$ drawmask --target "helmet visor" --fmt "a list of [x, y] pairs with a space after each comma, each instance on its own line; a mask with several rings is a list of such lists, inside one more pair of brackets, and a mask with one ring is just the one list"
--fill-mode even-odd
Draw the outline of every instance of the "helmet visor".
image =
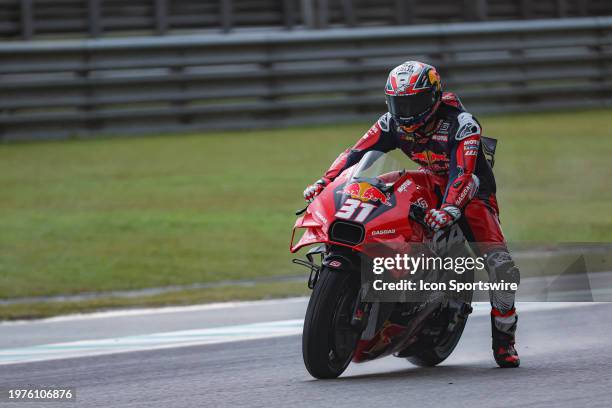
[[433, 91], [423, 92], [412, 95], [404, 95], [398, 96], [386, 95], [389, 111], [396, 118], [409, 120], [419, 115], [434, 106], [436, 102], [436, 93]]

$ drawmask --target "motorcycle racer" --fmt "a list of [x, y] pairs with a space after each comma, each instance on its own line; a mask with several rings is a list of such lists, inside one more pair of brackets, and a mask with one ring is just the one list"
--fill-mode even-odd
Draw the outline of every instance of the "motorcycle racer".
[[[310, 202], [332, 181], [346, 169], [357, 163], [369, 151], [375, 150], [384, 152], [400, 149], [421, 167], [418, 171], [438, 180], [442, 179], [446, 191], [440, 192], [441, 206], [428, 211], [425, 221], [435, 232], [458, 223], [477, 255], [485, 258], [490, 282], [519, 282], [520, 274], [507, 248], [500, 224], [494, 175], [481, 147], [481, 125], [464, 107], [456, 94], [443, 91], [439, 74], [433, 66], [417, 61], [408, 61], [394, 68], [389, 74], [385, 88], [385, 95], [388, 109], [355, 145], [341, 153], [321, 179], [306, 188], [304, 198]], [[515, 346], [515, 335], [518, 317], [514, 305], [515, 292], [510, 291], [490, 291], [492, 340], [494, 358], [500, 367], [519, 367], [520, 361]]]

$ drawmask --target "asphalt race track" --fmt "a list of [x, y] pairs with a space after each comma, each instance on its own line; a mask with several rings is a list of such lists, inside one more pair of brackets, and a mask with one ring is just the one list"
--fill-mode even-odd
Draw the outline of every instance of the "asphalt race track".
[[[305, 371], [301, 358], [300, 322], [306, 305], [305, 298], [281, 301], [128, 312], [50, 319], [44, 321], [0, 324], [0, 388], [29, 385], [77, 387], [77, 403], [68, 406], [101, 407], [218, 407], [241, 406], [268, 407], [358, 406], [545, 407], [609, 407], [611, 395], [612, 303], [544, 303], [520, 305], [518, 343], [523, 365], [518, 369], [497, 369], [491, 356], [489, 320], [485, 304], [478, 304], [459, 345], [451, 357], [439, 367], [423, 369], [393, 357], [360, 365], [352, 364], [339, 380], [315, 381]], [[24, 406], [67, 406], [63, 402], [42, 404], [28, 403]], [[19, 406], [15, 403], [0, 402], [2, 406]], [[163, 333], [164, 342], [160, 347], [159, 332]], [[60, 354], [69, 349], [68, 357]], [[194, 338], [190, 344], [184, 338]], [[112, 348], [100, 351], [101, 346]]]

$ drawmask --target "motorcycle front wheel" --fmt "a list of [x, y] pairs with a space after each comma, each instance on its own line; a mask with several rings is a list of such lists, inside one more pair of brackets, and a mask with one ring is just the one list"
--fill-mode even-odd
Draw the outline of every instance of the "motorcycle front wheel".
[[302, 342], [303, 359], [308, 372], [314, 377], [320, 379], [336, 378], [344, 372], [351, 360], [360, 335], [358, 331], [351, 326], [351, 318], [357, 301], [359, 289], [359, 275], [347, 271], [333, 270], [323, 266], [311, 295], [304, 322]]

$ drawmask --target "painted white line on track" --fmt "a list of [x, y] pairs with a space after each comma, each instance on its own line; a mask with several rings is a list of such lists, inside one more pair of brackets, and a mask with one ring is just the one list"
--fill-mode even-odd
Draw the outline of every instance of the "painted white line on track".
[[0, 350], [0, 365], [13, 364], [101, 355], [169, 348], [177, 348], [198, 345], [214, 344], [288, 336], [300, 334], [302, 330], [303, 319], [270, 322], [204, 329], [187, 330], [95, 340], [89, 340], [33, 346]]
[[[214, 344], [290, 336], [300, 334], [302, 330], [303, 319], [294, 319], [232, 326], [165, 332], [104, 339], [88, 340], [5, 349], [0, 349], [0, 365], [15, 364], [82, 357], [124, 353], [129, 352]], [[518, 303], [517, 308], [520, 312], [547, 311], [555, 309], [591, 305], [595, 303], [571, 303], [567, 302], [547, 303], [529, 303]], [[474, 306], [473, 316], [487, 316], [491, 307], [487, 302], [476, 302]]]

